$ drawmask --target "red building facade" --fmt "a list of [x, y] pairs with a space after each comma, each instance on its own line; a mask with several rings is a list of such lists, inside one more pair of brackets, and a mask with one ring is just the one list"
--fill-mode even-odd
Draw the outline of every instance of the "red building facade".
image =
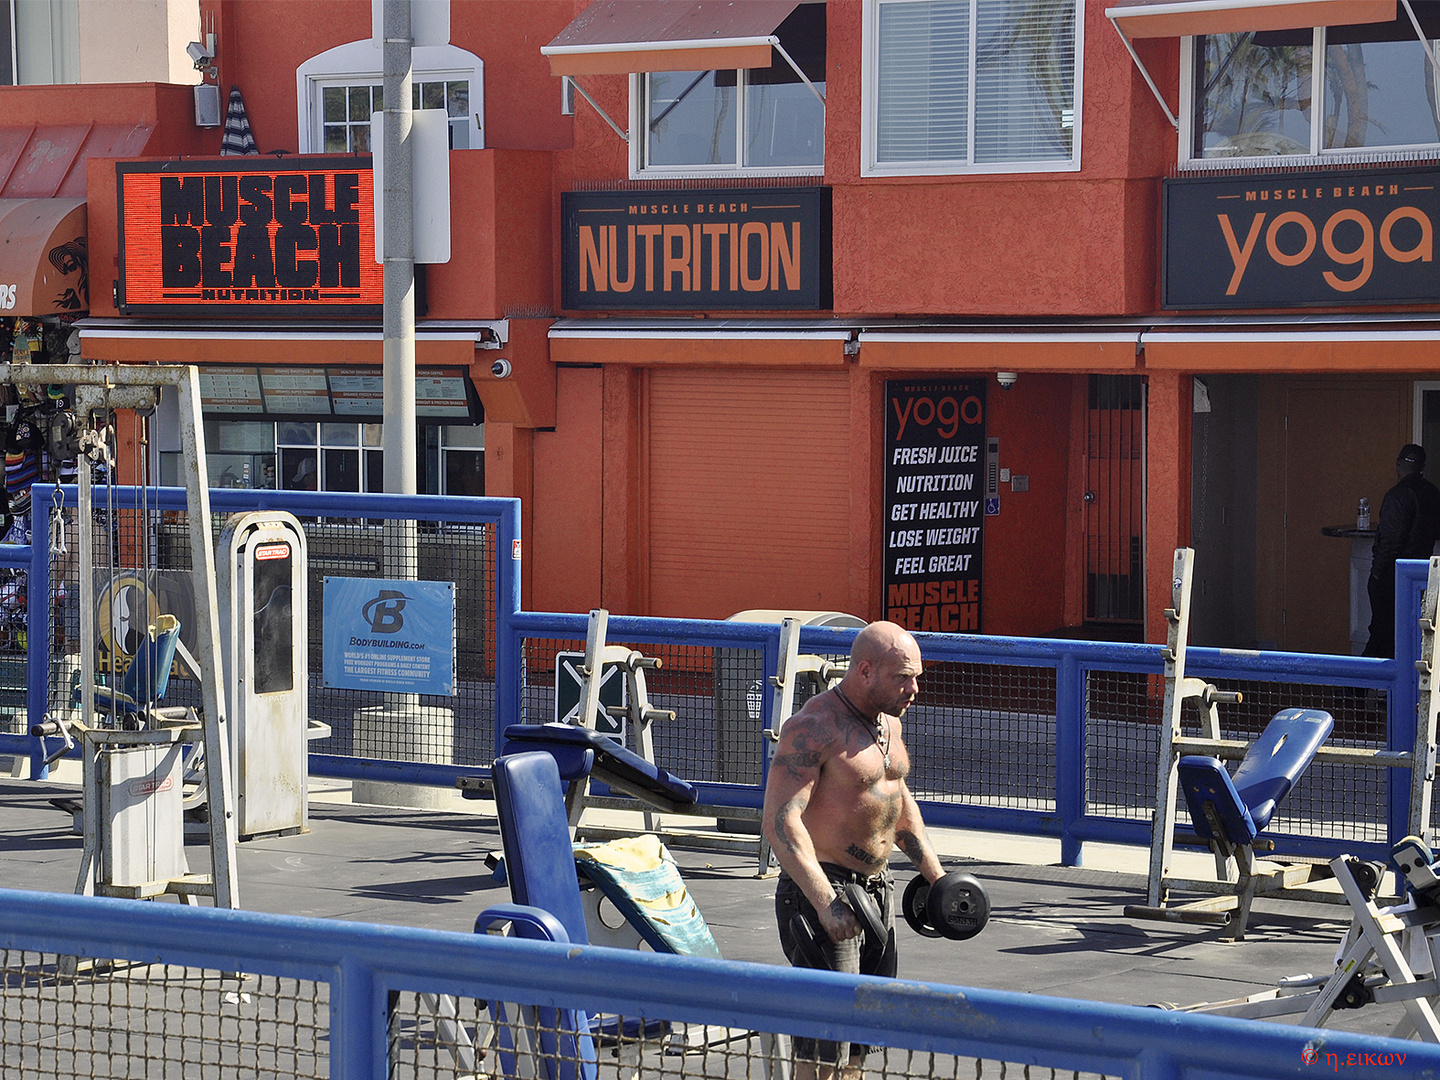
[[[523, 500], [527, 607], [715, 618], [752, 608], [840, 610], [932, 630], [1162, 637], [1173, 548], [1198, 547], [1196, 640], [1227, 645], [1350, 652], [1348, 546], [1319, 529], [1351, 520], [1361, 494], [1378, 506], [1398, 445], [1425, 436], [1436, 351], [1428, 202], [1391, 192], [1440, 154], [1440, 131], [1396, 145], [1398, 122], [1359, 123], [1354, 98], [1275, 108], [1259, 134], [1220, 117], [1225, 47], [1283, 88], [1336, 84], [1349, 45], [1334, 27], [1402, 23], [1397, 4], [933, 3], [921, 0], [738, 3], [714, 26], [704, 5], [668, 0], [452, 0], [449, 46], [416, 51], [420, 103], [449, 107], [451, 261], [426, 267], [416, 364], [464, 374], [483, 409], [483, 493]], [[86, 359], [189, 361], [216, 368], [379, 369], [380, 339], [374, 316], [145, 312], [126, 303], [116, 160], [218, 154], [220, 131], [157, 112], [152, 143], [86, 162], [92, 300], [81, 340]], [[364, 0], [218, 0], [200, 5], [216, 26], [216, 83], [241, 91], [264, 168], [284, 171], [284, 155], [363, 153], [381, 65]], [[462, 451], [481, 409], [442, 422], [437, 447]], [[1373, 30], [1352, 34], [1397, 45], [1423, 85], [1422, 43]], [[93, 87], [45, 91], [81, 110], [103, 106]], [[1332, 110], [1360, 141], [1334, 145]]]

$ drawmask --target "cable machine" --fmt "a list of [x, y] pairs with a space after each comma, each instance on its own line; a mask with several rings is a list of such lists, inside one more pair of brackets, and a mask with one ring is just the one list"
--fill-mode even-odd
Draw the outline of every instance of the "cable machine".
[[[190, 366], [0, 364], [0, 382], [75, 386], [75, 446], [79, 470], [80, 719], [50, 718], [35, 733], [62, 738], [62, 751], [80, 743], [84, 782], [84, 847], [75, 893], [145, 898], [171, 893], [190, 905], [209, 895], [216, 907], [238, 908], [230, 745], [220, 655], [216, 565], [197, 368]], [[168, 386], [177, 392], [192, 574], [194, 654], [182, 643], [176, 614], [154, 610], [158, 510], [150, 500], [149, 426], [162, 390]], [[207, 805], [211, 873], [197, 874], [188, 871], [183, 844], [184, 748], [204, 763], [202, 784]], [[135, 409], [139, 426], [134, 463], [136, 540], [127, 545], [117, 531], [115, 409]], [[202, 710], [161, 705], [173, 665], [182, 664], [201, 685]], [[131, 558], [144, 588], [133, 590], [118, 612], [117, 563]], [[106, 576], [109, 616], [103, 634], [97, 620], [96, 571]], [[124, 624], [134, 650], [123, 674], [118, 670], [122, 649], [115, 630]], [[102, 637], [108, 638], [108, 682], [97, 680], [96, 662]], [[94, 535], [97, 509], [103, 509], [107, 549], [97, 558]], [[103, 507], [96, 507], [95, 476], [103, 473]], [[136, 592], [143, 597], [139, 612], [130, 607]]]

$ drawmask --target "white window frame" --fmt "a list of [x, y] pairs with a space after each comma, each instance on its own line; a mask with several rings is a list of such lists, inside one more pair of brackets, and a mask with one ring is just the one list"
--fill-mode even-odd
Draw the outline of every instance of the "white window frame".
[[[1351, 163], [1376, 163], [1401, 164], [1412, 161], [1432, 161], [1440, 157], [1440, 143], [1323, 149], [1320, 144], [1324, 116], [1321, 109], [1313, 107], [1310, 122], [1310, 151], [1306, 154], [1271, 155], [1244, 157], [1193, 157], [1195, 126], [1195, 36], [1181, 37], [1179, 140], [1176, 167], [1186, 171], [1230, 170], [1239, 167], [1283, 168], [1297, 166], [1311, 167]], [[1310, 81], [1312, 86], [1324, 87], [1326, 58], [1321, 26], [1312, 29], [1312, 67]]]
[[[298, 153], [324, 153], [322, 126], [322, 91], [325, 86], [383, 83], [382, 53], [368, 37], [332, 48], [305, 61], [297, 69]], [[470, 150], [484, 148], [484, 96], [483, 61], [475, 54], [448, 43], [440, 46], [423, 46], [412, 49], [412, 79], [414, 83], [467, 80], [469, 84], [469, 117]]]
[[[1072, 153], [1068, 161], [1013, 162], [973, 164], [961, 161], [918, 161], [910, 163], [881, 163], [877, 161], [877, 134], [875, 116], [878, 106], [878, 9], [882, 3], [916, 3], [930, 0], [864, 0], [862, 27], [861, 149], [861, 176], [866, 177], [1075, 172], [1080, 170], [1082, 158], [1082, 133], [1085, 5], [1082, 0], [1075, 0], [1075, 60]], [[974, 27], [972, 22], [970, 105], [973, 116], [974, 100]], [[974, 122], [969, 127], [973, 146]]]
[[[737, 164], [674, 165], [644, 166], [645, 145], [647, 136], [646, 111], [645, 73], [632, 73], [629, 78], [630, 114], [629, 129], [633, 134], [629, 141], [630, 179], [702, 179], [736, 177], [773, 177], [824, 176], [823, 152], [820, 164], [763, 167], [749, 166], [740, 163], [747, 126], [746, 105], [748, 93], [743, 89], [746, 69], [712, 69], [717, 70], [737, 70], [736, 116]], [[828, 134], [828, 113], [822, 103], [823, 122], [822, 134]], [[777, 55], [776, 62], [783, 62]]]

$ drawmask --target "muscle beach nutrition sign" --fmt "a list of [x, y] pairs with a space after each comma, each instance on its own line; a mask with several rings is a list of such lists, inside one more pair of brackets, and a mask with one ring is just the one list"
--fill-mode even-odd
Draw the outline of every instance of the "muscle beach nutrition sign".
[[831, 306], [830, 252], [831, 224], [829, 188], [754, 188], [562, 193], [563, 307], [573, 310], [651, 309], [656, 310], [702, 310], [817, 309]]
[[914, 631], [979, 632], [981, 628], [981, 574], [983, 530], [985, 383], [984, 379], [940, 382], [903, 380], [886, 382], [885, 501], [883, 555], [884, 608], [888, 619]]
[[1440, 297], [1440, 277], [1434, 257], [1434, 225], [1440, 212], [1440, 172], [1432, 169], [1367, 169], [1165, 180], [1163, 305], [1170, 309], [1279, 307], [1348, 304], [1435, 303]]
[[123, 312], [261, 317], [279, 315], [380, 316], [383, 306], [383, 267], [375, 261], [373, 176], [370, 157], [344, 157], [202, 161], [124, 162], [117, 164], [121, 269], [119, 305]]

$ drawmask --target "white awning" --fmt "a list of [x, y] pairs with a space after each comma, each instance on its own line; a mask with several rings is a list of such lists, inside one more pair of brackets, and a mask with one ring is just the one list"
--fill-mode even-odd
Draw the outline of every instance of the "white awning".
[[1105, 12], [1173, 127], [1178, 130], [1178, 119], [1133, 46], [1131, 38], [1177, 37], [1251, 31], [1287, 30], [1302, 27], [1393, 21], [1397, 13], [1397, 0], [1133, 0], [1129, 3], [1108, 8]]
[[1176, 37], [1250, 31], [1281, 30], [1303, 27], [1343, 25], [1395, 20], [1397, 12], [1397, 0], [1133, 0], [1129, 3], [1107, 8], [1106, 15], [1124, 35], [1131, 38]]
[[718, 3], [693, 0], [595, 0], [540, 52], [549, 59], [553, 76], [770, 67], [777, 29], [798, 5], [798, 0], [746, 0], [742, 2]]

